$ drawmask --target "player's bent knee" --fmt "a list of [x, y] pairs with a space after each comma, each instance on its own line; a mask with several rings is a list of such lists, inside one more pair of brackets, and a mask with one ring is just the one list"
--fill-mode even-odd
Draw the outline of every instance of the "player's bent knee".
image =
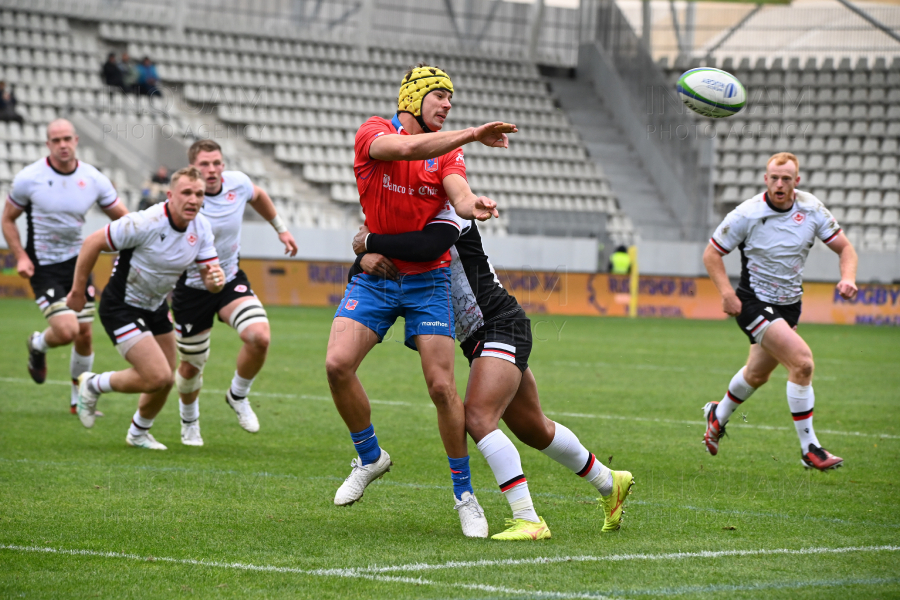
[[804, 379], [812, 377], [814, 370], [814, 363], [811, 357], [804, 357], [797, 362], [792, 369], [795, 375]]
[[267, 321], [265, 324], [259, 323], [254, 324], [246, 328], [240, 336], [243, 342], [254, 351], [258, 353], [267, 353], [270, 343], [270, 333]]
[[144, 379], [147, 388], [147, 392], [151, 393], [163, 390], [172, 386], [174, 382], [173, 372], [160, 369], [147, 374]]
[[189, 394], [201, 389], [203, 383], [202, 372], [198, 371], [191, 377], [183, 377], [180, 372], [176, 370], [175, 377], [175, 383], [179, 394]]
[[343, 381], [353, 375], [354, 371], [350, 363], [334, 356], [327, 356], [325, 365], [327, 377], [330, 383], [337, 383]]
[[440, 380], [428, 383], [428, 389], [429, 395], [436, 406], [449, 405], [456, 401], [456, 392], [455, 383], [449, 380]]
[[188, 363], [202, 373], [205, 365], [209, 358], [210, 352], [210, 339], [211, 329], [197, 335], [189, 337], [180, 337], [176, 336], [176, 343], [180, 360], [184, 363]]
[[268, 331], [268, 323], [267, 314], [263, 306], [259, 300], [254, 297], [240, 304], [233, 310], [229, 320], [229, 325], [236, 330], [240, 336], [246, 328], [258, 323], [264, 323]]

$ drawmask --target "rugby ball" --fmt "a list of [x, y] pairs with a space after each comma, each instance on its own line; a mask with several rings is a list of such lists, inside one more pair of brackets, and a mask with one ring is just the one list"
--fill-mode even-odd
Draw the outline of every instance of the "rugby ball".
[[747, 96], [745, 88], [738, 79], [728, 72], [717, 69], [704, 67], [689, 70], [681, 75], [676, 85], [677, 93], [685, 105], [698, 114], [713, 118], [723, 118], [731, 116], [740, 111], [745, 106]]

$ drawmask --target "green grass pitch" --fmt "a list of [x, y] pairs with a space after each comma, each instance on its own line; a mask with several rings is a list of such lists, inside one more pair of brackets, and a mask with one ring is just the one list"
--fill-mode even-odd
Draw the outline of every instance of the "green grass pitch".
[[[621, 532], [600, 535], [602, 512], [590, 485], [540, 453], [519, 444], [523, 465], [538, 512], [549, 524], [554, 538], [532, 544], [463, 539], [453, 506], [448, 469], [416, 355], [393, 337], [375, 348], [359, 372], [373, 402], [373, 420], [380, 441], [396, 461], [392, 472], [369, 487], [362, 502], [344, 509], [331, 503], [353, 455], [349, 436], [330, 399], [323, 366], [331, 309], [269, 308], [273, 337], [268, 363], [254, 385], [252, 398], [262, 427], [256, 436], [242, 431], [224, 400], [239, 345], [235, 332], [217, 323], [201, 401], [202, 449], [180, 445], [177, 396], [173, 393], [152, 431], [170, 450], [156, 453], [127, 447], [124, 440], [137, 397], [114, 394], [103, 396], [98, 407], [107, 414], [89, 431], [68, 411], [68, 348], [50, 353], [48, 383], [38, 387], [27, 377], [24, 340], [44, 323], [31, 301], [1, 301], [2, 321], [0, 428], [0, 597], [115, 598], [212, 597], [255, 598], [747, 598], [900, 598], [900, 425], [900, 333], [897, 329], [801, 325], [816, 358], [816, 428], [823, 445], [845, 459], [845, 468], [826, 473], [804, 471], [785, 396], [783, 369], [734, 416], [717, 457], [707, 455], [702, 444], [702, 405], [721, 398], [730, 378], [746, 358], [747, 342], [732, 322], [544, 317], [533, 318], [536, 339], [531, 361], [547, 414], [572, 429], [600, 459], [637, 476]], [[474, 486], [495, 534], [510, 511], [482, 457], [470, 441]], [[126, 365], [95, 322], [96, 371], [119, 369]], [[463, 392], [469, 367], [457, 353], [457, 379]]]

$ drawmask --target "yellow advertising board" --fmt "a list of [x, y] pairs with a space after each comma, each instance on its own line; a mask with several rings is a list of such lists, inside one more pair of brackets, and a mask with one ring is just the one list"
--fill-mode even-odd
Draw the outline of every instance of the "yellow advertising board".
[[[562, 272], [498, 271], [498, 277], [506, 289], [515, 296], [529, 314], [608, 316], [625, 316], [629, 315], [630, 285], [628, 276]], [[337, 306], [343, 295], [349, 264], [344, 263], [285, 260], [263, 260], [243, 259], [241, 264], [262, 302], [271, 306]], [[802, 322], [814, 323], [890, 325], [900, 326], [900, 285], [862, 284], [857, 298], [852, 301], [842, 300], [831, 283], [807, 283], [804, 287]], [[720, 298], [712, 282], [706, 278], [639, 276], [638, 316], [649, 317], [701, 319], [725, 319]], [[0, 265], [4, 266], [0, 280], [0, 298], [34, 298], [28, 282], [15, 274], [15, 262], [9, 251], [0, 251]], [[94, 273], [96, 287], [101, 290], [108, 281], [114, 256], [102, 254]]]

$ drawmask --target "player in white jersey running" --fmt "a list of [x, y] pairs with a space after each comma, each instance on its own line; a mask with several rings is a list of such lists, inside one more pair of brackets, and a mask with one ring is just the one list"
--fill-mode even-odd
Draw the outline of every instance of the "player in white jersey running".
[[122, 393], [141, 393], [139, 403], [125, 440], [130, 446], [158, 450], [167, 449], [148, 432], [155, 418], [164, 405], [174, 382], [173, 373], [176, 362], [176, 344], [166, 299], [185, 269], [195, 264], [201, 265], [201, 277], [208, 290], [214, 293], [221, 291], [225, 281], [224, 274], [218, 263], [211, 226], [199, 212], [204, 196], [204, 185], [200, 171], [190, 167], [177, 171], [172, 177], [166, 202], [126, 216], [89, 236], [85, 241], [77, 261], [74, 279], [67, 301], [70, 308], [77, 311], [84, 305], [87, 279], [101, 251], [120, 251], [109, 282], [103, 292], [99, 311], [101, 322], [116, 348], [133, 367], [121, 371], [96, 374], [88, 372], [79, 376], [78, 416], [85, 427], [93, 427], [96, 405], [100, 394], [114, 391]]
[[[783, 152], [774, 155], [767, 161], [765, 179], [767, 191], [744, 202], [726, 216], [713, 235], [703, 257], [705, 266], [722, 297], [724, 313], [737, 318], [737, 323], [750, 340], [751, 346], [747, 363], [732, 379], [722, 401], [708, 403], [704, 408], [707, 425], [704, 442], [709, 453], [715, 456], [726, 424], [735, 409], [768, 380], [775, 368], [781, 363], [788, 371], [787, 398], [801, 446], [802, 466], [824, 470], [841, 467], [843, 460], [824, 449], [817, 438], [812, 423], [815, 398], [812, 385], [814, 365], [811, 349], [796, 331], [801, 311], [802, 271], [810, 249], [818, 238], [839, 256], [841, 279], [835, 288], [842, 297], [852, 299], [857, 293], [856, 278], [857, 258], [855, 250], [832, 215], [814, 195], [795, 189], [800, 180], [798, 159], [792, 154]], [[742, 261], [741, 280], [736, 292], [730, 284], [722, 257], [736, 248], [740, 249]]]
[[[70, 372], [73, 383], [70, 398], [71, 411], [74, 415], [77, 398], [77, 378], [82, 373], [91, 370], [94, 358], [91, 329], [95, 308], [93, 287], [88, 279], [87, 300], [84, 309], [76, 313], [67, 308], [65, 301], [71, 286], [77, 256], [82, 244], [82, 229], [86, 214], [95, 203], [114, 221], [128, 213], [109, 179], [92, 166], [77, 159], [78, 137], [72, 124], [63, 118], [48, 124], [46, 142], [50, 155], [27, 166], [16, 175], [2, 215], [2, 230], [8, 246], [16, 257], [18, 275], [29, 279], [38, 304], [49, 326], [42, 332], [34, 332], [28, 339], [28, 372], [38, 385], [44, 382], [47, 374], [46, 353], [52, 348], [71, 344]], [[24, 249], [15, 222], [25, 212], [27, 219], [27, 241]]]
[[222, 293], [213, 295], [205, 287], [197, 267], [190, 267], [178, 283], [173, 294], [173, 311], [180, 362], [176, 377], [182, 426], [182, 444], [203, 446], [199, 423], [199, 395], [203, 382], [202, 373], [210, 353], [210, 336], [215, 317], [234, 328], [244, 344], [238, 355], [236, 369], [225, 399], [236, 414], [241, 428], [254, 433], [259, 430], [259, 423], [247, 397], [254, 379], [265, 362], [270, 339], [270, 330], [266, 312], [252, 290], [248, 279], [239, 266], [240, 243], [243, 214], [247, 204], [273, 225], [288, 255], [293, 256], [298, 252], [295, 240], [277, 213], [273, 202], [264, 190], [254, 185], [246, 174], [238, 171], [226, 171], [220, 146], [213, 140], [205, 139], [194, 143], [188, 152], [189, 163], [203, 174], [206, 195], [200, 213], [210, 221], [220, 262], [227, 282]]

